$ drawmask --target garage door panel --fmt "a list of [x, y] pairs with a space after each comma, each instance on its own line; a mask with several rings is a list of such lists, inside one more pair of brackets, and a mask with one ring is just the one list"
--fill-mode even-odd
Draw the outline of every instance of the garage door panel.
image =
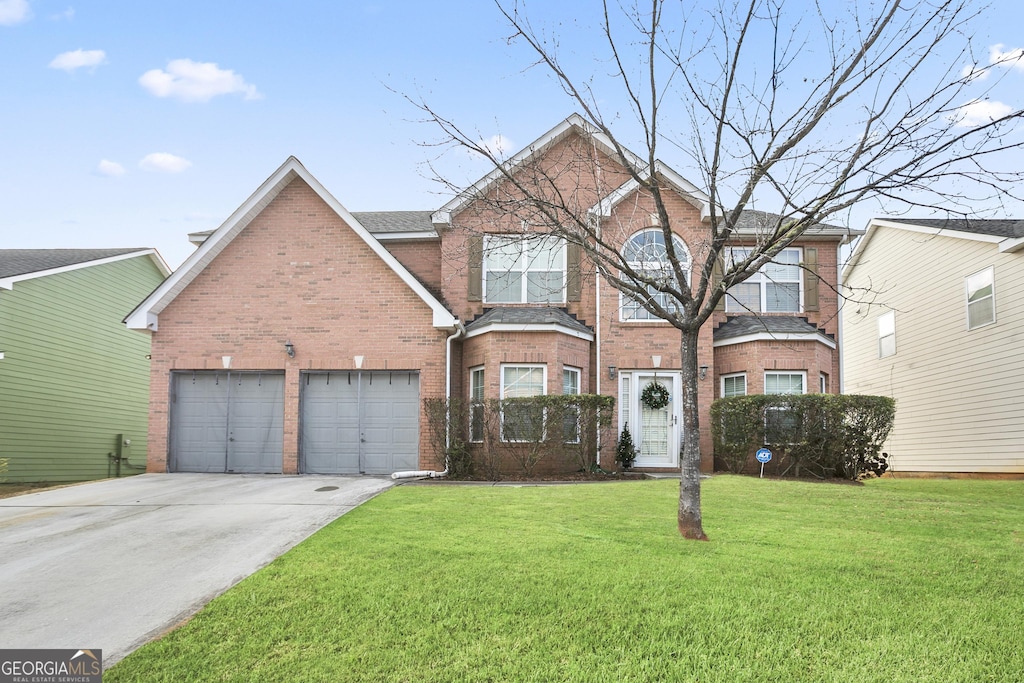
[[171, 419], [171, 470], [183, 472], [222, 472], [277, 473], [282, 472], [283, 438], [283, 396], [284, 376], [280, 373], [196, 372], [176, 372], [172, 377], [174, 392]]
[[[352, 473], [389, 474], [395, 471], [413, 469], [418, 465], [419, 425], [419, 375], [414, 372], [345, 372], [338, 373], [307, 373], [302, 382], [301, 426], [303, 471], [313, 473]], [[333, 412], [327, 409], [326, 405], [334, 405]]]

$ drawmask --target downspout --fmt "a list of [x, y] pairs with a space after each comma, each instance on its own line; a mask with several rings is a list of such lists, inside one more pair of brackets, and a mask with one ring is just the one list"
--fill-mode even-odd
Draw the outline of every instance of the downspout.
[[[595, 307], [596, 311], [595, 332], [596, 353], [595, 357], [596, 367], [596, 384], [595, 389], [597, 395], [601, 395], [602, 366], [601, 343], [601, 297], [600, 284], [601, 278], [599, 268], [595, 262]], [[596, 466], [601, 469], [601, 451], [602, 447], [601, 438], [602, 429], [598, 428], [596, 436]], [[595, 230], [599, 241], [600, 239], [600, 220], [598, 216], [595, 220]], [[617, 425], [617, 418], [612, 421]]]
[[841, 394], [845, 393], [844, 382], [844, 363], [843, 350], [844, 342], [843, 338], [844, 334], [843, 325], [843, 310], [845, 307], [845, 284], [842, 280], [842, 271], [843, 267], [841, 262], [842, 254], [842, 242], [836, 247], [837, 255], [837, 269], [836, 273], [837, 291], [837, 314], [838, 332], [837, 355], [839, 372], [838, 375], [838, 393]]
[[[412, 471], [404, 471], [392, 473], [391, 478], [395, 480], [411, 478], [437, 478], [446, 476], [449, 471], [448, 453], [451, 435], [450, 410], [446, 414], [445, 469], [439, 472], [434, 470]], [[454, 332], [446, 338], [446, 363], [445, 368], [446, 374], [445, 393], [446, 405], [450, 406], [451, 394], [452, 342], [465, 334], [465, 328], [461, 321], [456, 320]]]

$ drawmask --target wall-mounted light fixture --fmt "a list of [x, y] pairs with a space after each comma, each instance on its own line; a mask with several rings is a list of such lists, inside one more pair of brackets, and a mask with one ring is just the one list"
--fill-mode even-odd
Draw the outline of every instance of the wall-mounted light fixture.
[[285, 350], [287, 355], [291, 358], [295, 358], [295, 349], [293, 344], [288, 340], [284, 345]]
[[699, 380], [703, 380], [706, 378], [709, 367], [706, 365], [701, 365], [699, 368]]
[[608, 367], [608, 371], [609, 379], [615, 379], [617, 375], [617, 370], [616, 366], [612, 365], [611, 365], [609, 366]]

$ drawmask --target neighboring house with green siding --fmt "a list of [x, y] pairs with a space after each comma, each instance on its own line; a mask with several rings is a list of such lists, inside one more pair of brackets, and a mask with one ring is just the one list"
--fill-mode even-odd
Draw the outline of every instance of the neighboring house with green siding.
[[148, 412], [150, 338], [125, 328], [122, 319], [170, 273], [155, 249], [136, 248], [128, 249], [0, 249], [0, 459], [7, 459], [6, 482], [73, 482], [142, 472], [145, 464]]

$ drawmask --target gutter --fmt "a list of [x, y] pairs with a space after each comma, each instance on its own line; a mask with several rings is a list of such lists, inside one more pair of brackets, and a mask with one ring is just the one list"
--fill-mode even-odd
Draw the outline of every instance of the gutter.
[[[450, 418], [446, 420], [446, 436], [445, 469], [439, 472], [434, 470], [404, 471], [392, 473], [391, 478], [395, 480], [417, 478], [438, 478], [446, 476], [449, 472], [448, 451], [450, 444], [450, 433], [451, 427]], [[451, 389], [452, 341], [461, 338], [465, 335], [465, 326], [456, 318], [454, 332], [446, 338], [446, 373], [445, 396], [446, 402], [450, 407]], [[448, 413], [450, 417], [450, 408]]]

